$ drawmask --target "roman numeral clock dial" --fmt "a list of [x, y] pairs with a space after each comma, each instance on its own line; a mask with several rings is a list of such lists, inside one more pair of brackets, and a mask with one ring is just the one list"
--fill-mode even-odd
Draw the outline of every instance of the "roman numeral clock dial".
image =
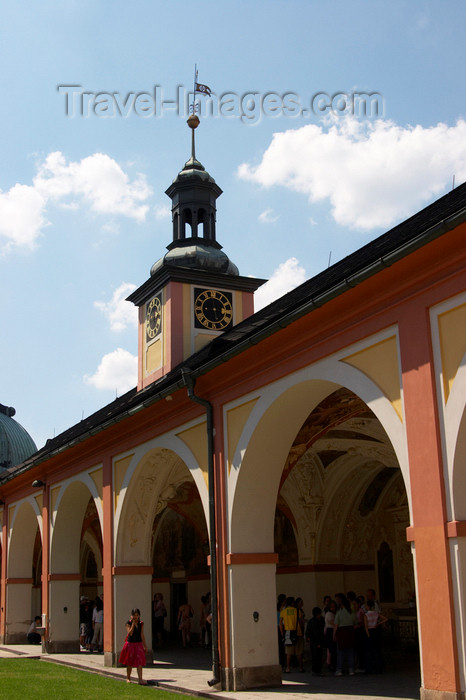
[[204, 328], [209, 330], [218, 331], [227, 329], [232, 323], [233, 314], [232, 309], [232, 294], [228, 292], [221, 292], [217, 290], [207, 289], [208, 290], [195, 289], [194, 294], [194, 315], [196, 328]]
[[146, 337], [147, 342], [154, 339], [161, 332], [161, 317], [162, 311], [161, 302], [159, 297], [155, 297], [147, 304], [145, 321]]

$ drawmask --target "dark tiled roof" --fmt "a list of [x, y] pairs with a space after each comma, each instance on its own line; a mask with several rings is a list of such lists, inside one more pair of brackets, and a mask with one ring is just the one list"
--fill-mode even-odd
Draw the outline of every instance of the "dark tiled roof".
[[296, 318], [323, 304], [368, 277], [420, 247], [466, 220], [466, 182], [408, 219], [309, 280], [212, 341], [169, 373], [139, 393], [135, 388], [51, 440], [26, 462], [18, 467], [18, 472], [28, 468], [54, 454], [63, 450], [129, 415], [138, 408], [158, 400], [184, 385], [181, 373], [182, 366], [200, 374], [219, 364], [263, 337], [271, 334]]

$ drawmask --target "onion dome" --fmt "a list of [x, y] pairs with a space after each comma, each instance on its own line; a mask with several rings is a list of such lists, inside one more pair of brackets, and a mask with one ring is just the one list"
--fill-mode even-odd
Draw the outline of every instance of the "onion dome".
[[30, 435], [18, 422], [12, 419], [16, 412], [14, 408], [0, 404], [0, 473], [5, 470], [16, 466], [24, 461], [37, 451], [37, 447]]

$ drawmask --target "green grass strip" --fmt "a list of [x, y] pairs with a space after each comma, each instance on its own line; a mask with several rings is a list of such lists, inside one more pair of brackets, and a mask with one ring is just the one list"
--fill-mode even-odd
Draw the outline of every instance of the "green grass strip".
[[128, 685], [124, 679], [115, 679], [61, 665], [34, 659], [0, 659], [0, 700], [42, 700], [46, 698], [50, 700], [108, 700], [151, 697], [155, 700], [192, 700], [193, 696], [184, 695], [159, 689], [153, 686], [140, 686], [135, 682]]

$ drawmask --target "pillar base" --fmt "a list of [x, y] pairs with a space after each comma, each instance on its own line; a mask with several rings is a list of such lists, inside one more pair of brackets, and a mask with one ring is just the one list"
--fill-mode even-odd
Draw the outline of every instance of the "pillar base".
[[282, 667], [278, 664], [273, 665], [249, 667], [238, 667], [222, 669], [222, 685], [226, 691], [238, 691], [262, 687], [277, 687], [282, 685]]
[[56, 641], [46, 640], [45, 643], [45, 649], [46, 653], [52, 654], [61, 653], [79, 653], [80, 649], [79, 641], [73, 640], [60, 640]]
[[27, 636], [27, 632], [16, 632], [14, 633], [8, 633], [5, 637], [5, 643], [8, 645], [19, 645], [28, 644]]
[[111, 651], [104, 651], [104, 666], [107, 667], [117, 667], [119, 654], [115, 652]]
[[466, 694], [463, 692], [448, 691], [436, 690], [421, 688], [420, 691], [420, 700], [465, 700]]

